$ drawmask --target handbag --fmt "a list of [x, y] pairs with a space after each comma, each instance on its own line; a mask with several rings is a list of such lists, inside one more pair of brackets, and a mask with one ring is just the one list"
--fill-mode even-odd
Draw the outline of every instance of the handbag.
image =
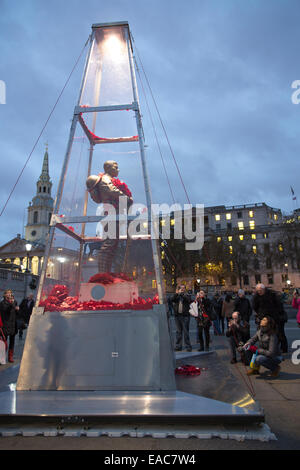
[[1, 365], [5, 365], [6, 363], [6, 357], [7, 343], [4, 334], [2, 330], [2, 328], [0, 328], [0, 363]]

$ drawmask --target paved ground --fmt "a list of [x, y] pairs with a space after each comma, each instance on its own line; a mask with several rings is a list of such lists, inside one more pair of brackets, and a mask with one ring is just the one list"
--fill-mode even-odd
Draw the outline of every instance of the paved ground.
[[[98, 438], [82, 437], [78, 438], [64, 437], [6, 437], [0, 438], [0, 450], [9, 449], [13, 450], [22, 449], [56, 449], [85, 450], [97, 449], [110, 451], [123, 450], [168, 450], [173, 451], [180, 450], [184, 451], [218, 449], [230, 450], [235, 449], [251, 449], [255, 450], [264, 449], [287, 449], [300, 450], [300, 365], [293, 364], [291, 360], [292, 349], [282, 364], [282, 370], [280, 376], [276, 379], [271, 379], [264, 375], [252, 378], [251, 382], [255, 392], [255, 397], [265, 410], [266, 422], [279, 440], [267, 442], [253, 441], [238, 442], [231, 440], [223, 440], [219, 439], [203, 440], [193, 438], [183, 439], [167, 438], [163, 439], [123, 437], [119, 438], [102, 437]], [[213, 347], [221, 360], [227, 365], [229, 361], [228, 350], [225, 337], [213, 337]], [[286, 327], [286, 332], [290, 347], [295, 340], [300, 339], [300, 331], [294, 319], [290, 319]], [[243, 364], [229, 365], [231, 372], [245, 385], [242, 374], [245, 378], [245, 370]], [[16, 364], [0, 366], [0, 375], [2, 370], [16, 365], [20, 360], [22, 353], [24, 341], [16, 340]], [[191, 330], [192, 343], [195, 338], [196, 332], [192, 325]]]

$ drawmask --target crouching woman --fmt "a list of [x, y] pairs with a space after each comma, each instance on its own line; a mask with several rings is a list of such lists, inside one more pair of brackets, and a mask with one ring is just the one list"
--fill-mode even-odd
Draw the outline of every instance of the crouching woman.
[[[277, 377], [280, 371], [280, 364], [282, 360], [278, 337], [276, 333], [276, 326], [274, 321], [272, 318], [265, 316], [260, 322], [260, 327], [254, 336], [245, 344], [244, 349], [249, 350], [253, 353], [257, 353], [255, 361], [255, 368], [247, 372], [247, 375], [259, 374], [259, 368], [262, 366], [270, 370], [272, 377]], [[256, 342], [259, 345], [255, 346]]]

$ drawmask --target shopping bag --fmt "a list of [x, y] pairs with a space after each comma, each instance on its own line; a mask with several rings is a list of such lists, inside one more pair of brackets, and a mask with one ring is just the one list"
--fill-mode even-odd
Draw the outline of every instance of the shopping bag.
[[250, 363], [250, 368], [253, 369], [258, 369], [258, 366], [255, 364], [256, 358], [258, 354], [258, 349], [252, 356]]

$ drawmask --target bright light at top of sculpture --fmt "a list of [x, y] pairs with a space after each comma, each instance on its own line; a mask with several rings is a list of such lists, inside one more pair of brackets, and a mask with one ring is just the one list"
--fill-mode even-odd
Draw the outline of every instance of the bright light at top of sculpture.
[[125, 49], [125, 42], [120, 39], [120, 37], [115, 34], [111, 34], [113, 35], [110, 35], [106, 38], [105, 39], [103, 43], [103, 51], [105, 54], [109, 54], [113, 60], [118, 61], [119, 61], [123, 60]]

